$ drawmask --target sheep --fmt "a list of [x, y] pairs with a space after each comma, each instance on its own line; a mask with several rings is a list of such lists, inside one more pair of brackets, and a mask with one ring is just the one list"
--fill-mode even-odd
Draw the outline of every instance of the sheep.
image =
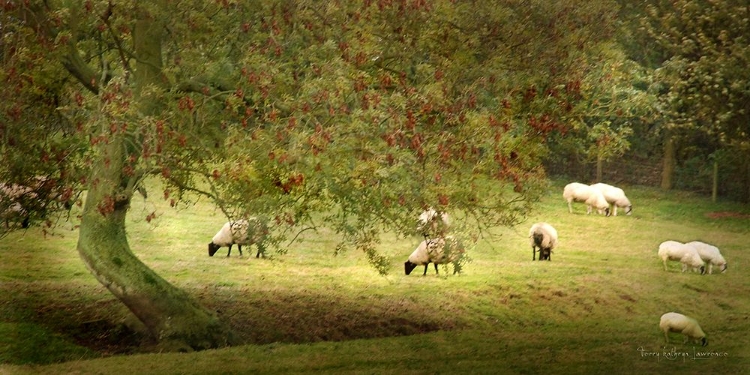
[[445, 239], [441, 238], [425, 240], [420, 243], [405, 263], [405, 274], [408, 275], [419, 265], [425, 265], [423, 276], [426, 275], [427, 270], [430, 263], [434, 263], [436, 274], [439, 274], [438, 268], [438, 264], [450, 263], [454, 263], [454, 274], [461, 271], [459, 262], [465, 250], [459, 241], [452, 236], [447, 236]]
[[36, 193], [29, 187], [13, 183], [12, 184], [2, 183], [0, 186], [0, 216], [4, 219], [6, 228], [10, 228], [10, 220], [19, 220], [23, 217], [21, 224], [22, 228], [28, 228], [30, 220], [28, 211], [21, 202], [27, 202], [37, 197]]
[[417, 229], [424, 237], [426, 241], [431, 235], [437, 237], [444, 237], [450, 227], [451, 221], [449, 215], [445, 212], [439, 213], [431, 207], [421, 213], [418, 219]]
[[659, 245], [658, 255], [662, 259], [664, 266], [666, 272], [667, 268], [667, 260], [680, 261], [682, 264], [682, 272], [686, 271], [688, 267], [692, 267], [694, 271], [700, 269], [701, 274], [705, 274], [705, 264], [695, 248], [679, 242], [670, 240], [664, 242]]
[[558, 236], [556, 229], [549, 224], [544, 222], [539, 222], [532, 225], [529, 232], [529, 239], [533, 252], [533, 256], [532, 260], [536, 260], [536, 247], [539, 247], [539, 253], [540, 255], [539, 260], [546, 260], [551, 261], [551, 251], [557, 246]]
[[698, 252], [698, 253], [702, 260], [708, 264], [709, 268], [708, 273], [712, 275], [712, 269], [714, 265], [720, 268], [723, 274], [726, 270], [728, 265], [726, 261], [720, 252], [718, 248], [712, 245], [703, 242], [697, 241], [693, 241], [685, 244], [691, 246]]
[[617, 217], [617, 211], [618, 207], [625, 209], [626, 215], [631, 215], [632, 211], [632, 205], [630, 201], [626, 196], [622, 189], [614, 186], [602, 183], [598, 183], [591, 185], [591, 187], [600, 191], [608, 203], [612, 205], [613, 212], [612, 215]]
[[232, 244], [238, 244], [239, 252], [242, 257], [242, 245], [249, 245], [256, 244], [258, 248], [256, 258], [260, 257], [261, 253], [265, 258], [265, 242], [268, 232], [268, 227], [257, 218], [251, 218], [247, 220], [240, 220], [227, 222], [223, 226], [216, 234], [208, 245], [208, 255], [213, 256], [220, 247], [227, 246], [228, 248], [227, 258], [231, 253]]
[[21, 226], [26, 229], [30, 224], [32, 214], [36, 217], [45, 217], [46, 213], [50, 208], [53, 203], [58, 203], [67, 210], [72, 207], [72, 203], [70, 199], [72, 195], [72, 189], [61, 186], [59, 180], [46, 176], [36, 176], [25, 180], [21, 183], [0, 183], [0, 217], [5, 218], [7, 228], [11, 219], [16, 220], [21, 220]]
[[696, 320], [685, 315], [673, 312], [669, 312], [662, 315], [661, 317], [659, 326], [664, 333], [666, 343], [669, 344], [669, 331], [682, 333], [685, 337], [684, 343], [688, 343], [688, 341], [693, 340], [700, 342], [702, 346], [708, 346], [708, 341], [705, 334]]
[[567, 201], [570, 213], [572, 213], [572, 202], [584, 202], [587, 206], [587, 214], [591, 214], [592, 207], [597, 209], [600, 214], [604, 213], [606, 217], [610, 215], [609, 205], [603, 195], [597, 190], [587, 185], [575, 182], [573, 182], [565, 186], [563, 194], [564, 199]]

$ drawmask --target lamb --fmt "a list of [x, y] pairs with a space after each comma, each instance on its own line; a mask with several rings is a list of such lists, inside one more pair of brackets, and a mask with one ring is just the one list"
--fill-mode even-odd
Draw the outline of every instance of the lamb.
[[630, 201], [626, 196], [623, 190], [617, 187], [610, 185], [602, 183], [598, 183], [591, 185], [591, 187], [600, 191], [608, 203], [612, 205], [613, 211], [612, 215], [617, 217], [617, 211], [618, 207], [625, 210], [626, 215], [631, 215], [632, 211], [632, 205]]
[[702, 346], [707, 346], [708, 342], [705, 334], [696, 320], [685, 315], [673, 312], [669, 312], [662, 315], [660, 321], [659, 325], [665, 336], [666, 343], [669, 344], [669, 332], [678, 332], [685, 335], [685, 344], [689, 341], [694, 340], [701, 343]]
[[575, 182], [573, 182], [565, 186], [563, 194], [564, 199], [567, 201], [570, 213], [572, 213], [572, 202], [584, 202], [587, 206], [587, 214], [591, 214], [592, 207], [597, 209], [600, 214], [604, 213], [606, 217], [610, 215], [609, 205], [601, 192], [587, 185]]
[[431, 236], [440, 237], [444, 237], [450, 226], [451, 222], [449, 215], [444, 212], [439, 213], [431, 207], [421, 213], [418, 220], [417, 230], [422, 233], [426, 240]]
[[662, 259], [664, 266], [666, 272], [667, 268], [667, 260], [680, 261], [682, 264], [682, 272], [686, 271], [688, 267], [692, 267], [694, 271], [700, 269], [701, 274], [705, 274], [705, 264], [695, 248], [691, 246], [675, 241], [670, 240], [660, 244], [658, 252], [659, 257]]
[[533, 256], [532, 260], [536, 260], [536, 247], [539, 247], [539, 260], [551, 260], [551, 251], [557, 246], [558, 236], [556, 229], [549, 224], [544, 222], [539, 222], [532, 225], [529, 232], [529, 239], [533, 252]]
[[685, 244], [695, 248], [702, 260], [708, 264], [709, 268], [708, 273], [712, 275], [712, 269], [714, 265], [720, 268], [722, 273], [726, 271], [727, 267], [727, 263], [717, 247], [703, 242], [697, 241], [693, 241]]
[[439, 274], [438, 268], [438, 264], [453, 263], [454, 267], [454, 274], [461, 271], [459, 262], [462, 257], [465, 250], [459, 241], [452, 236], [447, 236], [445, 239], [441, 238], [425, 240], [420, 243], [405, 263], [405, 274], [408, 275], [419, 265], [425, 265], [423, 276], [426, 275], [427, 270], [430, 263], [434, 263], [436, 274]]
[[242, 245], [249, 245], [256, 244], [258, 248], [256, 258], [260, 257], [261, 253], [265, 258], [265, 243], [268, 230], [266, 225], [256, 218], [251, 218], [247, 220], [240, 220], [227, 222], [223, 226], [216, 234], [208, 245], [208, 252], [209, 256], [213, 256], [220, 247], [227, 246], [228, 248], [227, 258], [231, 253], [232, 244], [237, 244], [242, 257]]

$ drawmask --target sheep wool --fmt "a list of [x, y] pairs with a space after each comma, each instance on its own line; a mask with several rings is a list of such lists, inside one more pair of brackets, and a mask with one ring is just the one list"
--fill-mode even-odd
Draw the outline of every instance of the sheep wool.
[[660, 321], [659, 325], [664, 334], [667, 345], [669, 342], [669, 332], [679, 332], [685, 336], [684, 342], [687, 343], [691, 340], [695, 340], [696, 342], [700, 342], [702, 346], [707, 346], [708, 342], [705, 334], [696, 320], [685, 315], [673, 312], [669, 312], [662, 315]]
[[700, 270], [701, 275], [705, 273], [705, 264], [696, 250], [691, 246], [675, 241], [664, 241], [659, 246], [658, 255], [662, 260], [664, 265], [665, 271], [668, 270], [667, 265], [667, 260], [676, 261], [680, 261], [682, 264], [682, 272], [686, 272], [687, 268], [691, 268], [695, 271]]
[[21, 202], [37, 199], [37, 195], [31, 187], [13, 184], [0, 183], [0, 218], [5, 222], [5, 227], [10, 227], [11, 222], [21, 221], [21, 227], [26, 229], [29, 225], [29, 213]]
[[441, 238], [425, 240], [421, 242], [408, 258], [404, 265], [405, 267], [405, 274], [408, 275], [419, 265], [425, 265], [423, 276], [426, 274], [429, 264], [433, 263], [436, 271], [439, 275], [438, 264], [450, 263], [454, 263], [454, 274], [460, 272], [460, 264], [459, 262], [462, 257], [465, 250], [459, 241], [451, 236], [445, 238]]
[[614, 186], [603, 183], [598, 183], [591, 185], [591, 187], [601, 192], [608, 204], [612, 205], [612, 215], [617, 217], [617, 211], [618, 207], [625, 210], [626, 215], [630, 215], [632, 212], [632, 205], [622, 189]]
[[709, 268], [708, 273], [712, 275], [712, 269], [714, 265], [718, 267], [723, 274], [725, 272], [728, 266], [726, 260], [722, 255], [717, 247], [700, 241], [693, 241], [685, 244], [691, 246], [697, 251], [702, 260], [707, 263]]
[[262, 253], [265, 258], [265, 241], [268, 230], [266, 225], [256, 218], [251, 218], [247, 220], [242, 219], [225, 223], [212, 239], [211, 243], [208, 244], [208, 252], [209, 256], [213, 256], [219, 248], [226, 246], [228, 249], [227, 258], [231, 253], [232, 244], [237, 244], [242, 257], [242, 245], [251, 245], [256, 244], [258, 248], [256, 258], [260, 257]]
[[418, 220], [417, 230], [427, 239], [429, 237], [443, 237], [450, 227], [451, 221], [449, 216], [446, 212], [439, 213], [431, 207], [421, 213]]
[[529, 239], [533, 252], [533, 256], [532, 260], [536, 260], [536, 248], [539, 247], [539, 260], [551, 260], [551, 251], [557, 246], [558, 236], [556, 229], [549, 224], [544, 222], [539, 222], [532, 225], [529, 232]]
[[587, 185], [575, 182], [573, 182], [565, 186], [563, 193], [563, 198], [567, 201], [569, 209], [569, 213], [573, 213], [572, 206], [572, 202], [584, 202], [587, 206], [587, 214], [591, 214], [593, 207], [601, 214], [603, 213], [606, 217], [610, 215], [609, 205], [601, 192]]

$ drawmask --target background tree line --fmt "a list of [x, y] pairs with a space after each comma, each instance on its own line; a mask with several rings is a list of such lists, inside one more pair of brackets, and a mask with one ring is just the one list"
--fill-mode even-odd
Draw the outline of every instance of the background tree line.
[[625, 83], [638, 94], [629, 97], [636, 116], [623, 116], [621, 112], [610, 114], [610, 133], [622, 129], [630, 129], [623, 137], [626, 151], [606, 162], [602, 172], [597, 172], [595, 155], [588, 153], [584, 146], [563, 148], [547, 161], [549, 172], [586, 180], [605, 180], [695, 191], [745, 202], [750, 201], [750, 122], [748, 116], [750, 88], [746, 66], [750, 57], [748, 46], [748, 17], [750, 6], [744, 1], [647, 1], [635, 3], [620, 1], [615, 49], [625, 55], [615, 59], [627, 67]]

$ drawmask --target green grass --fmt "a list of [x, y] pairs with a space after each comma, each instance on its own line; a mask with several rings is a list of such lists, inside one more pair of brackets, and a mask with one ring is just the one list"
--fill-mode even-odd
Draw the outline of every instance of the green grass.
[[[410, 276], [403, 276], [403, 262], [420, 238], [397, 239], [385, 238], [380, 250], [391, 258], [391, 273], [379, 277], [362, 254], [352, 250], [333, 257], [337, 237], [327, 231], [308, 232], [283, 255], [275, 254], [269, 259], [256, 259], [254, 247], [239, 259], [236, 246], [230, 259], [224, 249], [208, 258], [206, 245], [225, 219], [205, 201], [176, 210], [160, 201], [134, 200], [128, 228], [132, 248], [143, 261], [224, 318], [248, 345], [188, 354], [149, 354], [149, 343], [140, 341], [137, 322], [87, 271], [75, 252], [76, 230], [61, 230], [43, 240], [37, 228], [0, 239], [0, 364], [0, 374], [71, 373], [305, 373], [542, 373], [713, 373], [745, 373], [750, 364], [750, 276], [745, 270], [750, 223], [746, 216], [709, 217], [711, 212], [750, 213], [750, 207], [730, 202], [712, 203], [704, 197], [641, 187], [625, 187], [635, 206], [633, 215], [606, 218], [587, 214], [580, 204], [571, 215], [561, 197], [562, 183], [556, 183], [526, 223], [514, 228], [496, 228], [491, 237], [479, 243], [460, 276], [436, 276], [432, 270], [423, 278], [419, 269]], [[701, 239], [718, 245], [729, 262], [727, 273], [710, 275], [682, 274], [676, 262], [665, 272], [656, 252], [659, 243], [668, 239], [683, 241]], [[710, 337], [707, 349], [685, 345], [675, 333], [667, 346], [657, 324], [661, 313], [675, 310], [696, 317]], [[550, 262], [532, 262], [526, 233], [531, 223], [544, 220], [557, 227], [561, 241]], [[693, 352], [708, 351], [728, 354], [719, 358], [693, 360]], [[691, 354], [690, 358], [666, 359], [664, 351]], [[160, 218], [148, 224], [144, 218], [155, 209]]]

